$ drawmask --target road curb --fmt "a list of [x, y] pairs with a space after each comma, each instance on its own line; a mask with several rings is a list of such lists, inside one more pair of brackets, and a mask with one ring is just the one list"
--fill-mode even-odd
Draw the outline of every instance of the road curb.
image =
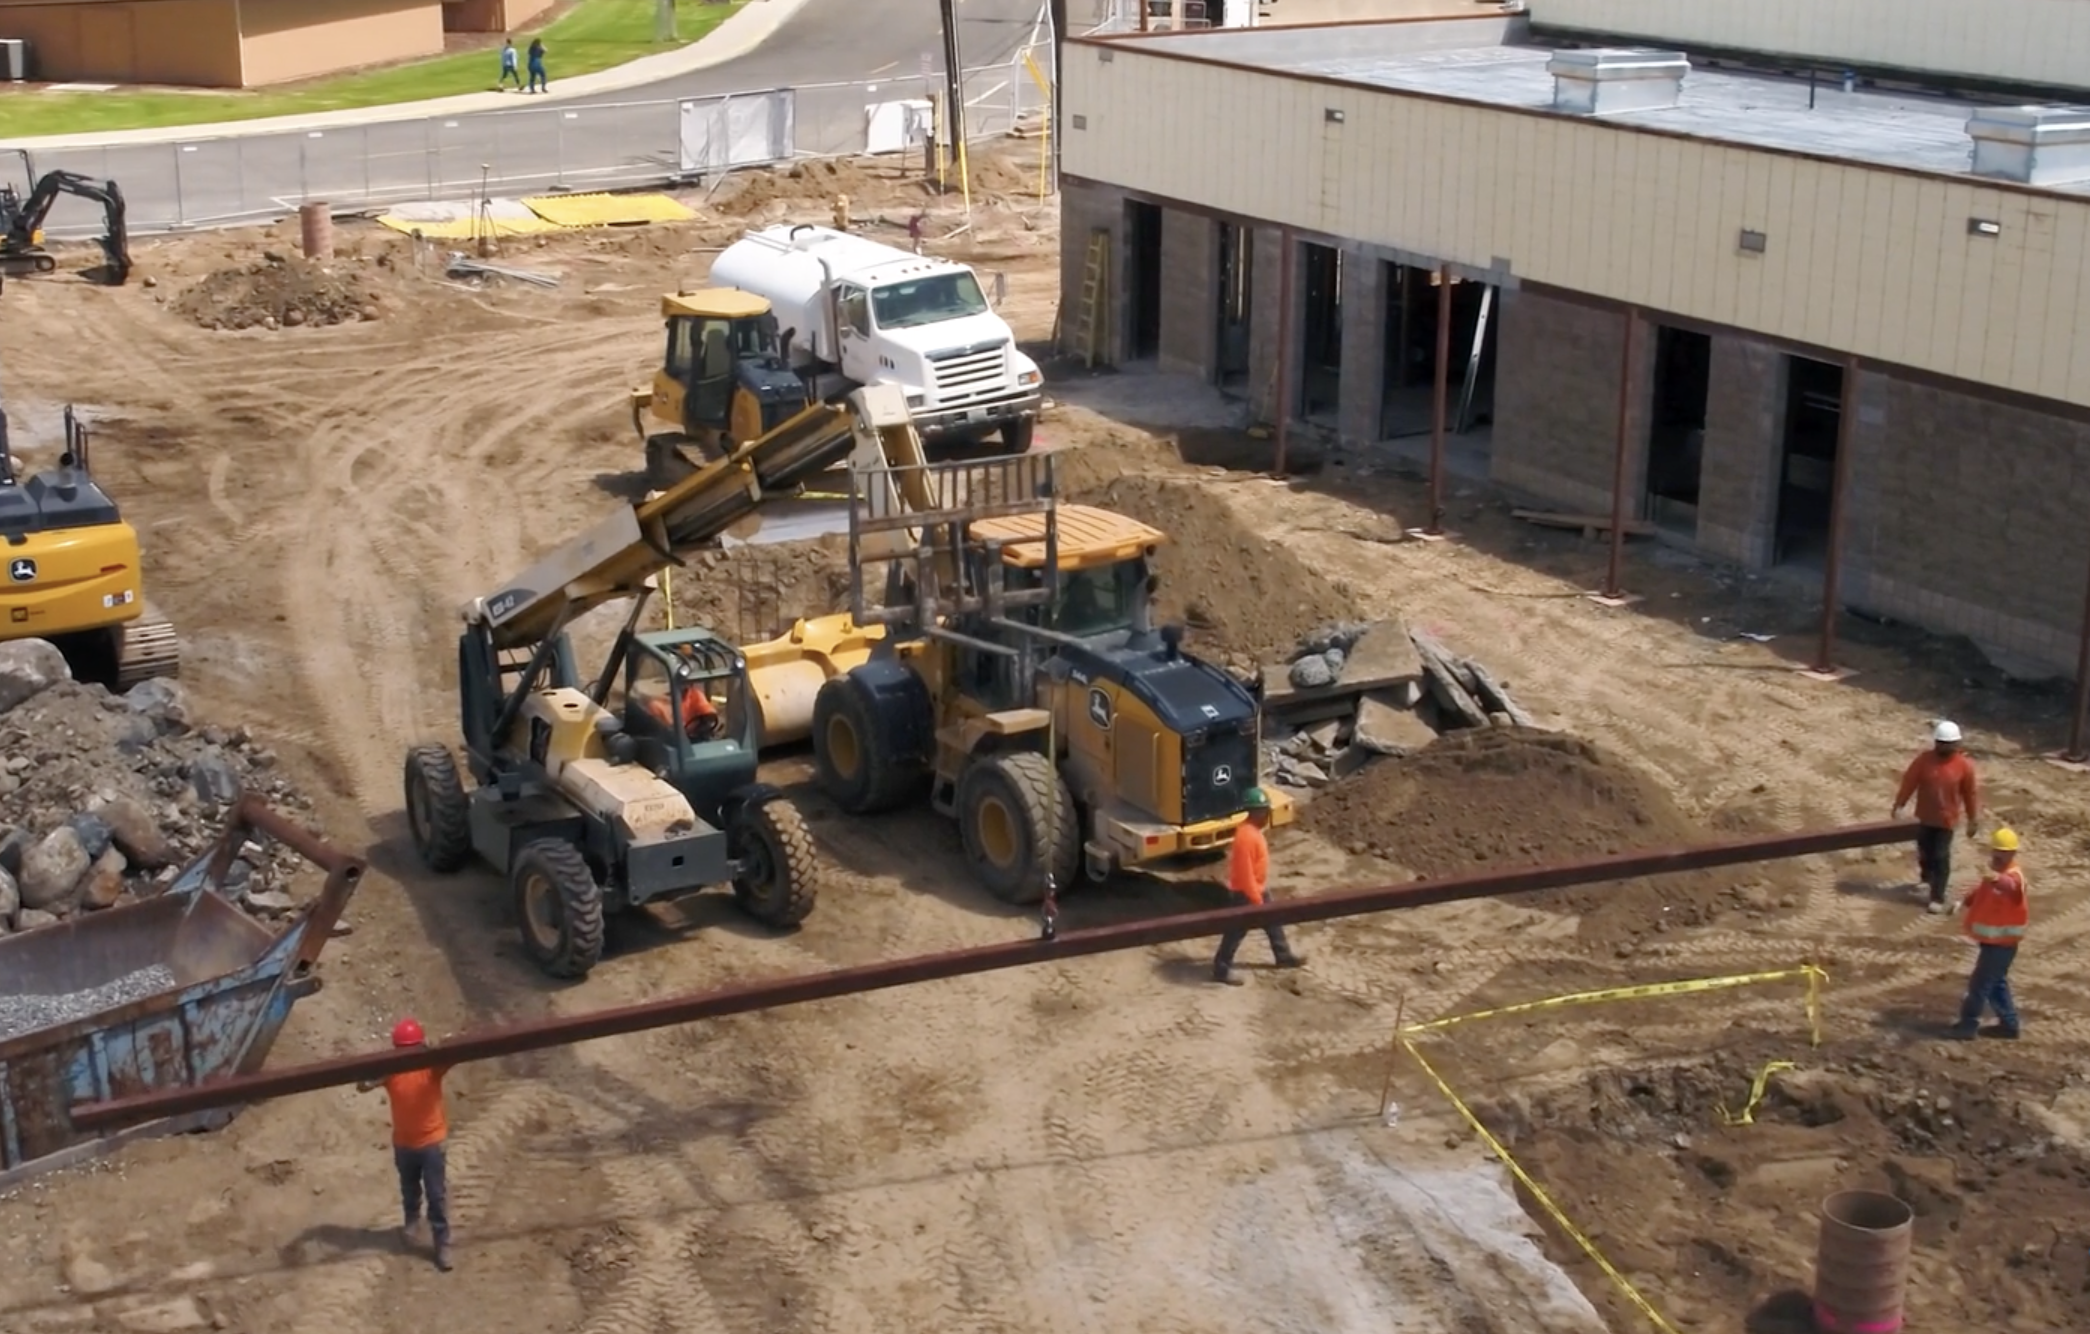
[[685, 47], [560, 82], [556, 91], [542, 96], [489, 92], [350, 110], [125, 131], [4, 139], [0, 146], [46, 152], [263, 136], [423, 119], [431, 117], [550, 106], [611, 92], [639, 88], [745, 58], [782, 29], [811, 0], [752, 0], [703, 37]]

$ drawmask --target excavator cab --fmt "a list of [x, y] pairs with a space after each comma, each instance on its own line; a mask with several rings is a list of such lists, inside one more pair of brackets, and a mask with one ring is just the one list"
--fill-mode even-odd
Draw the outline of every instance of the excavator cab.
[[[777, 322], [766, 301], [747, 292], [725, 288], [680, 293], [662, 298], [666, 335], [662, 366], [649, 389], [633, 391], [633, 423], [646, 444], [649, 481], [662, 489], [695, 469], [684, 446], [718, 454], [763, 435], [808, 407], [806, 383], [790, 368], [778, 334]], [[649, 431], [647, 417], [668, 431]]]
[[98, 182], [78, 173], [58, 169], [38, 177], [32, 157], [24, 149], [5, 150], [20, 161], [24, 185], [19, 191], [13, 181], [0, 181], [0, 275], [17, 276], [52, 273], [57, 261], [44, 247], [44, 223], [60, 195], [70, 194], [102, 205], [107, 229], [99, 240], [106, 262], [88, 274], [111, 287], [125, 284], [134, 265], [128, 247], [125, 200], [115, 181]]

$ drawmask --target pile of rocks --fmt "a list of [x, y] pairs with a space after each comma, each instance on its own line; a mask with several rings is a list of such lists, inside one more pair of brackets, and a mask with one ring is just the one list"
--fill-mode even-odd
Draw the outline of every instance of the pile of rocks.
[[[163, 892], [184, 865], [217, 838], [229, 808], [245, 790], [257, 793], [286, 814], [302, 812], [316, 833], [311, 804], [276, 771], [276, 757], [241, 729], [197, 724], [176, 682], [150, 679], [121, 696], [72, 680], [61, 653], [47, 642], [31, 640], [0, 645], [0, 889], [0, 933], [31, 930]], [[242, 847], [219, 891], [261, 919], [281, 918], [300, 907], [286, 890], [307, 865], [290, 850], [251, 842]]]
[[1301, 639], [1287, 662], [1263, 668], [1261, 684], [1264, 715], [1265, 770], [1282, 786], [1305, 789], [1322, 787], [1363, 767], [1375, 757], [1401, 757], [1427, 746], [1442, 733], [1470, 727], [1511, 726], [1537, 729], [1539, 725], [1485, 666], [1450, 651], [1438, 638], [1395, 621], [1328, 623]]

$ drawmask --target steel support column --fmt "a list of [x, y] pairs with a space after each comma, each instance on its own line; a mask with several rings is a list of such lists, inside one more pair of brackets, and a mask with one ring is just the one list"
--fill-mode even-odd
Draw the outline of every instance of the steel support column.
[[1274, 402], [1275, 475], [1280, 478], [1286, 476], [1288, 445], [1288, 424], [1291, 413], [1291, 372], [1293, 364], [1294, 238], [1289, 228], [1280, 230], [1280, 284]]
[[1844, 362], [1840, 399], [1836, 451], [1833, 472], [1827, 546], [1824, 559], [1822, 614], [1814, 672], [1829, 676], [1836, 671], [1834, 660], [1849, 477], [1857, 408], [1858, 360], [1853, 356]]
[[1432, 393], [1432, 415], [1429, 483], [1430, 491], [1430, 517], [1426, 532], [1432, 536], [1442, 536], [1444, 506], [1443, 502], [1445, 434], [1446, 430], [1453, 278], [1440, 269], [1436, 275], [1438, 289], [1435, 358]]
[[1603, 597], [1614, 600], [1622, 596], [1620, 585], [1625, 523], [1625, 493], [1628, 465], [1630, 405], [1633, 380], [1634, 336], [1638, 317], [1638, 311], [1628, 306], [1624, 313], [1621, 365], [1619, 382], [1609, 551]]
[[1228, 930], [1324, 921], [1383, 911], [1910, 842], [1919, 828], [1913, 821], [1859, 825], [1430, 881], [1419, 881], [1138, 921], [989, 946], [788, 978], [470, 1034], [436, 1048], [392, 1049], [204, 1084], [193, 1089], [74, 1105], [72, 1124], [85, 1129], [113, 1128], [167, 1116], [329, 1088], [416, 1069], [460, 1064], [697, 1021], [927, 982], [1218, 935]]
[[2090, 730], [2090, 572], [2086, 572], [2085, 595], [2076, 674], [2076, 689], [2068, 745], [2063, 757], [2071, 762], [2080, 763], [2090, 760], [2090, 737], [2086, 737], [2086, 730]]

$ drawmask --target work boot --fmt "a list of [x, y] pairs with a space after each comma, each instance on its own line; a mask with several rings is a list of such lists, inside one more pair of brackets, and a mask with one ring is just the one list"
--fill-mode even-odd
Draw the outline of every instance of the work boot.
[[401, 1230], [402, 1243], [408, 1250], [417, 1249], [426, 1243], [428, 1233], [423, 1220], [414, 1219], [405, 1223]]
[[1306, 959], [1304, 955], [1294, 954], [1275, 960], [1275, 966], [1280, 969], [1297, 969], [1306, 967]]
[[1961, 1021], [1953, 1025], [1949, 1032], [1949, 1036], [1956, 1040], [1971, 1040], [1977, 1036], [1979, 1029], [1977, 1021]]
[[450, 1243], [446, 1240], [437, 1244], [434, 1251], [434, 1265], [441, 1272], [451, 1272], [454, 1267]]
[[2016, 1041], [2020, 1037], [2018, 1026], [1999, 1023], [1979, 1029], [1979, 1037]]
[[1226, 985], [1238, 987], [1246, 984], [1246, 978], [1233, 970], [1225, 968], [1214, 969], [1213, 978], [1215, 982]]
[[1927, 905], [1926, 910], [1931, 915], [1944, 915], [1948, 910], [1948, 906], [1944, 901], [1932, 899]]

